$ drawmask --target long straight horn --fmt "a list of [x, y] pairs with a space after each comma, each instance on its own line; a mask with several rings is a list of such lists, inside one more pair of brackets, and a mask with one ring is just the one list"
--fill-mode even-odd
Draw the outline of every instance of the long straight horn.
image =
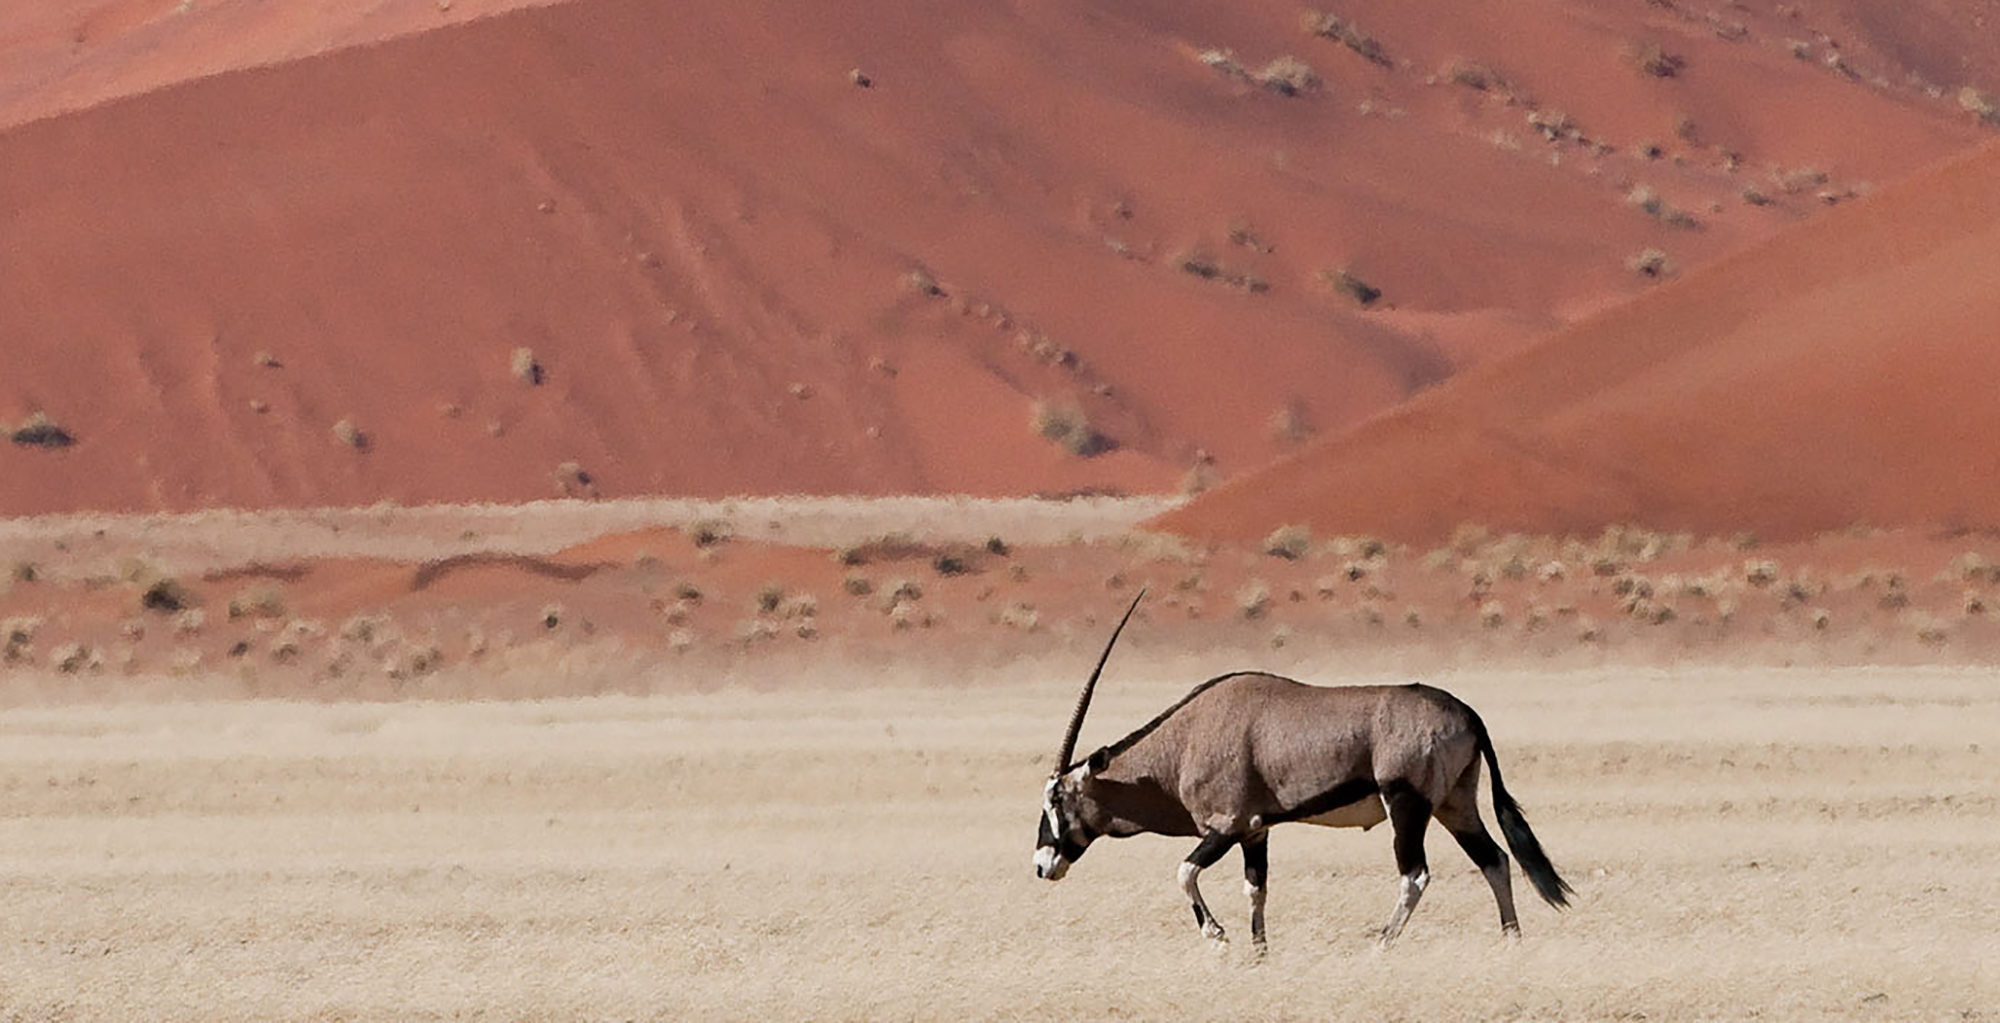
[[1058, 773], [1066, 773], [1072, 765], [1071, 759], [1094, 689], [1119, 635], [1147, 591], [1142, 588], [1111, 635], [1097, 664], [1083, 688], [1070, 721], [1056, 761]]

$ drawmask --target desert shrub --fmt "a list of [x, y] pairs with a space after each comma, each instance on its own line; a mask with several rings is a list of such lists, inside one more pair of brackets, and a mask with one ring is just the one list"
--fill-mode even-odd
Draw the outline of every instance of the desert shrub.
[[1974, 114], [1983, 122], [1991, 126], [2000, 127], [2000, 99], [1989, 93], [1967, 84], [1957, 92], [1957, 100], [1962, 109]]
[[160, 574], [148, 574], [135, 581], [140, 585], [139, 602], [141, 609], [168, 613], [181, 611], [192, 606], [195, 600], [185, 586], [172, 576]]
[[873, 582], [865, 576], [855, 573], [845, 576], [842, 583], [843, 591], [853, 596], [866, 596], [873, 592]]
[[1025, 602], [1015, 601], [996, 615], [995, 621], [999, 624], [1025, 632], [1035, 631], [1039, 623], [1039, 616], [1033, 605]]
[[984, 550], [990, 554], [1003, 557], [1010, 555], [1011, 548], [1002, 537], [995, 535], [987, 538], [984, 544]]
[[730, 539], [733, 535], [733, 528], [727, 521], [719, 519], [703, 519], [689, 524], [686, 528], [686, 532], [692, 542], [699, 548], [712, 548]]
[[903, 287], [907, 290], [925, 297], [941, 297], [945, 295], [945, 291], [935, 277], [921, 268], [913, 268], [904, 274], [901, 279]]
[[1071, 454], [1080, 457], [1091, 457], [1110, 449], [1112, 443], [1091, 424], [1082, 409], [1074, 405], [1045, 402], [1036, 402], [1031, 413], [1031, 426], [1037, 434], [1056, 443]]
[[1211, 48], [1200, 51], [1196, 56], [1197, 61], [1227, 77], [1239, 80], [1248, 80], [1249, 74], [1229, 51]]
[[275, 585], [263, 584], [245, 589], [231, 598], [227, 606], [227, 613], [230, 620], [245, 617], [272, 618], [281, 617], [287, 613], [282, 593]]
[[1255, 620], [1263, 617], [1267, 614], [1272, 602], [1271, 592], [1267, 584], [1260, 580], [1252, 580], [1236, 593], [1236, 605], [1239, 615], [1246, 620]]
[[1298, 444], [1312, 435], [1313, 430], [1296, 404], [1289, 404], [1275, 411], [1269, 418], [1267, 424], [1273, 438], [1283, 444]]
[[530, 386], [538, 386], [544, 382], [544, 370], [529, 347], [517, 347], [511, 350], [509, 364], [510, 374], [520, 383]]
[[38, 411], [28, 416], [19, 427], [9, 431], [10, 440], [15, 444], [28, 447], [63, 448], [73, 444], [76, 440], [71, 433], [42, 412]]
[[1661, 250], [1649, 247], [1629, 257], [1626, 262], [1627, 269], [1646, 277], [1657, 279], [1669, 276], [1674, 272], [1674, 265], [1666, 254]]
[[1256, 81], [1266, 89], [1284, 96], [1296, 96], [1316, 88], [1320, 83], [1320, 77], [1307, 63], [1294, 56], [1286, 55], [1274, 59], [1256, 74]]
[[1314, 35], [1335, 40], [1366, 60], [1381, 67], [1393, 67], [1393, 62], [1379, 41], [1363, 32], [1351, 22], [1326, 12], [1308, 9], [1301, 14], [1301, 24], [1305, 31]]
[[1345, 268], [1321, 270], [1319, 275], [1321, 279], [1338, 294], [1345, 296], [1364, 308], [1372, 305], [1382, 297], [1382, 291]]
[[763, 585], [758, 591], [755, 598], [755, 605], [760, 613], [768, 614], [775, 613], [785, 598], [785, 590], [781, 583], [771, 582]]
[[1305, 557], [1310, 548], [1311, 540], [1310, 529], [1301, 525], [1288, 525], [1277, 528], [1264, 539], [1263, 549], [1266, 554], [1288, 560], [1299, 560]]
[[931, 562], [933, 568], [940, 576], [953, 576], [969, 573], [972, 569], [970, 561], [962, 552], [946, 551], [935, 555]]
[[1687, 66], [1685, 58], [1667, 51], [1657, 43], [1646, 43], [1632, 53], [1633, 64], [1641, 73], [1658, 78], [1668, 78], [1675, 77]]
[[336, 440], [343, 445], [356, 450], [366, 450], [371, 440], [350, 418], [343, 418], [334, 424], [331, 431]]

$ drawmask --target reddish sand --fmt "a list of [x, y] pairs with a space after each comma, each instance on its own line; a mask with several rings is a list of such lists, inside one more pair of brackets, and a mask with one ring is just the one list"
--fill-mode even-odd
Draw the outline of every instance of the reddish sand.
[[[44, 411], [76, 438], [62, 451], [0, 445], [0, 513], [530, 499], [556, 493], [1004, 493], [1172, 489], [1202, 450], [1224, 476], [1261, 465], [1309, 432], [1338, 433], [1446, 377], [1646, 287], [1622, 263], [1649, 244], [1691, 267], [1819, 213], [1821, 205], [1961, 149], [1983, 132], [1949, 94], [1932, 97], [1906, 80], [1915, 66], [1992, 67], [1992, 32], [1940, 39], [1880, 12], [1847, 26], [1861, 81], [1791, 56], [1785, 39], [1813, 24], [1749, 11], [1737, 42], [1674, 7], [1538, 2], [1435, 18], [1383, 1], [1343, 6], [1391, 55], [1386, 68], [1303, 31], [1289, 2], [1237, 9], [1020, 2], [938, 15], [931, 5], [685, 5], [589, 0], [507, 11], [485, 4], [96, 3], [68, 0], [0, 12], [0, 154], [9, 243], [0, 249], [0, 423]], [[1229, 48], [1251, 72], [1287, 53], [1310, 62], [1323, 84], [1288, 99], [1200, 64], [1207, 47]], [[1113, 447], [1079, 459], [1029, 428], [1037, 400], [1075, 404]], [[1344, 265], [1384, 291], [1376, 309], [1360, 310], [1316, 279]], [[1489, 64], [1514, 85], [1477, 92], [1438, 73], [1455, 59]], [[1640, 74], [1629, 55], [1651, 41], [1686, 59], [1671, 79]], [[1677, 228], [1626, 201], [1641, 184], [1702, 225]], [[1565, 110], [1584, 135], [1547, 142], [1525, 120]], [[1182, 272], [1185, 254], [1199, 253], [1258, 291]], [[530, 348], [544, 381], [532, 387], [509, 374], [513, 349]], [[366, 446], [335, 440], [346, 419]], [[938, 293], [906, 285], [920, 268]], [[1746, 205], [1746, 184], [1777, 201]]]
[[2000, 287], [2000, 143], [1965, 157], [1689, 274], [1508, 359], [1487, 364], [1344, 436], [1226, 486], [1155, 520], [1157, 527], [1207, 538], [1255, 539], [1278, 524], [1299, 523], [1323, 532], [1369, 533], [1418, 542], [1436, 540], [1464, 524], [1539, 533], [1588, 533], [1623, 522], [1706, 535], [1748, 531], [1767, 538], [1793, 538], [1858, 525], [1950, 530], [2000, 527], [2000, 408], [1990, 393], [2000, 374]]
[[1241, 546], [1189, 550], [1156, 537], [1057, 545], [921, 543], [885, 537], [833, 550], [734, 538], [697, 546], [693, 531], [660, 528], [598, 538], [544, 557], [485, 549], [424, 561], [334, 556], [230, 565], [174, 578], [139, 560], [122, 575], [63, 575], [68, 563], [17, 562], [0, 585], [0, 703], [243, 695], [330, 698], [546, 696], [710, 685], [715, 678], [825, 683], [827, 665], [886, 666], [953, 685], [988, 668], [1048, 657], [1071, 668], [1088, 662], [1112, 619], [1140, 586], [1152, 591], [1140, 614], [1154, 656], [1186, 656], [1212, 668], [1333, 659], [1346, 671], [1423, 670], [1465, 663], [1644, 663], [1688, 657], [1778, 662], [1994, 661], [2000, 642], [2000, 541], [1990, 536], [1930, 537], [1907, 532], [1838, 534], [1792, 544], [1755, 546], [1621, 530], [1582, 540], [1465, 537], [1437, 549], [1309, 541], [1284, 558]]

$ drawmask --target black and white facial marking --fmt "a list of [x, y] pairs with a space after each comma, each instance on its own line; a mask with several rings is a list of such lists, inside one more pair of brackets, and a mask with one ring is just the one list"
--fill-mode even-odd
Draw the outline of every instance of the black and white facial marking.
[[1080, 858], [1096, 835], [1081, 822], [1073, 807], [1074, 794], [1088, 768], [1080, 767], [1065, 775], [1052, 776], [1045, 787], [1044, 805], [1039, 827], [1035, 866], [1037, 876], [1050, 881], [1060, 880], [1075, 861]]

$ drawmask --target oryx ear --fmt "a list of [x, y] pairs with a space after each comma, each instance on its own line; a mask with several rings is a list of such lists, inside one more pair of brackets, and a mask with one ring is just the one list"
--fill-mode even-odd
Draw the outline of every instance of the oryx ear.
[[1085, 762], [1086, 776], [1096, 775], [1108, 766], [1109, 756], [1107, 750], [1100, 748], [1089, 756]]

